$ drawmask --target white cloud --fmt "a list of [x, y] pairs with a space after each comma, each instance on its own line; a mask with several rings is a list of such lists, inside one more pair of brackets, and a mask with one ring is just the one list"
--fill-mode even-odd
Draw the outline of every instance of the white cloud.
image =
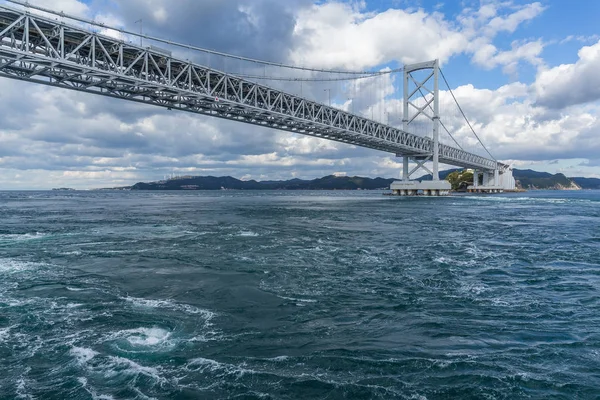
[[[596, 154], [600, 154], [600, 141], [594, 138], [594, 133], [600, 132], [600, 121], [597, 116], [600, 111], [598, 106], [571, 108], [562, 112], [550, 112], [544, 108], [536, 105], [534, 85], [529, 86], [519, 82], [503, 86], [496, 90], [478, 89], [469, 84], [455, 89], [455, 94], [476, 130], [495, 156], [501, 159], [548, 160], [559, 158], [592, 157]], [[458, 135], [459, 141], [473, 136], [464, 126]], [[458, 114], [446, 124], [454, 128], [461, 125], [460, 117]]]
[[412, 10], [391, 9], [377, 14], [369, 12], [356, 3], [326, 2], [312, 5], [299, 13], [294, 33], [299, 45], [292, 51], [291, 59], [294, 64], [354, 70], [367, 69], [390, 60], [396, 60], [402, 63], [411, 63], [438, 58], [444, 63], [457, 54], [469, 54], [477, 65], [490, 69], [502, 66], [505, 73], [514, 74], [520, 62], [526, 62], [538, 67], [542, 64], [541, 53], [546, 45], [539, 39], [512, 42], [510, 49], [502, 49], [493, 44], [495, 37], [502, 32], [512, 33], [522, 24], [537, 17], [545, 10], [539, 2], [518, 6], [510, 2], [483, 5], [478, 9], [466, 8], [454, 22], [437, 12], [428, 13], [421, 9]]
[[586, 44], [598, 42], [600, 39], [600, 35], [596, 34], [587, 36], [581, 35], [570, 35], [560, 41], [559, 44], [563, 44], [575, 41], [578, 42]]
[[[485, 31], [490, 38], [501, 32], [505, 32], [512, 33], [524, 22], [532, 20], [543, 12], [545, 8], [539, 1], [531, 4], [527, 4], [518, 9], [514, 12], [505, 16], [494, 16], [487, 24]], [[488, 7], [494, 7], [496, 6], [488, 5]], [[511, 3], [503, 3], [509, 5]]]
[[538, 75], [535, 86], [539, 104], [554, 109], [560, 109], [569, 106], [600, 100], [600, 74], [597, 73], [600, 69], [600, 41], [593, 45], [581, 48], [578, 53], [579, 59], [575, 64], [565, 64], [552, 68], [542, 70]]
[[167, 20], [168, 16], [166, 9], [163, 7], [159, 7], [153, 12], [153, 16], [157, 23], [162, 24], [160, 23], [164, 23]]
[[512, 41], [510, 50], [500, 51], [493, 45], [488, 43], [483, 45], [474, 52], [473, 61], [477, 64], [486, 69], [492, 69], [503, 65], [503, 71], [508, 74], [516, 74], [520, 61], [527, 61], [530, 65], [539, 66], [543, 64], [541, 54], [544, 48], [544, 43], [540, 40], [526, 42]]
[[411, 12], [395, 9], [391, 9], [376, 15], [364, 12], [360, 9], [344, 3], [330, 2], [316, 5], [304, 10], [299, 14], [294, 33], [300, 44], [291, 54], [293, 63], [331, 68], [342, 67], [353, 69], [369, 68], [388, 60], [397, 59], [404, 63], [410, 63], [437, 58], [446, 60], [466, 47], [468, 38], [454, 30], [441, 14], [428, 14], [422, 10]]
[[[49, 9], [54, 11], [61, 12], [79, 17], [89, 17], [90, 13], [90, 9], [87, 4], [84, 3], [77, 0], [27, 0], [30, 4], [38, 6]], [[52, 18], [55, 18], [54, 14]]]

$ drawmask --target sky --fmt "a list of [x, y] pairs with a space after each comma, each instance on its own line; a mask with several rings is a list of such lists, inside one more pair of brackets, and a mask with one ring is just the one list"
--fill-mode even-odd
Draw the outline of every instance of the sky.
[[[600, 178], [600, 62], [600, 32], [597, 27], [600, 1], [526, 0], [487, 1], [373, 0], [362, 1], [292, 0], [31, 0], [29, 2], [136, 32], [140, 27], [135, 21], [143, 19], [143, 33], [236, 55], [289, 64], [340, 70], [373, 70], [410, 63], [439, 59], [453, 91], [479, 136], [495, 158], [519, 168]], [[401, 160], [391, 154], [280, 131], [57, 88], [0, 78], [0, 190], [70, 187], [80, 189], [124, 186], [174, 175], [209, 175], [261, 180], [301, 178], [308, 179], [336, 173], [364, 176], [400, 177]], [[398, 93], [390, 94], [397, 85], [390, 78], [378, 88], [390, 98], [379, 105], [366, 88], [351, 101], [342, 89], [331, 88], [333, 94], [313, 86], [315, 99], [327, 103], [329, 94], [335, 107], [386, 114], [389, 122], [400, 121]], [[197, 56], [181, 52], [182, 58]]]

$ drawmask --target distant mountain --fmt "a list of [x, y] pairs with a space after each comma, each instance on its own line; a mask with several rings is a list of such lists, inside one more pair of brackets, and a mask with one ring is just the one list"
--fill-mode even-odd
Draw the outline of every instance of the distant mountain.
[[369, 189], [387, 189], [395, 179], [355, 177], [337, 177], [332, 175], [312, 180], [307, 180], [295, 179], [284, 181], [268, 181], [258, 182], [254, 180], [244, 181], [228, 176], [223, 177], [203, 176], [195, 176], [175, 178], [156, 182], [143, 183], [143, 182], [137, 183], [130, 188], [132, 190], [219, 190], [223, 189], [244, 190], [346, 190]]
[[561, 173], [552, 175], [552, 174], [544, 172], [539, 172], [528, 169], [525, 170], [513, 169], [513, 174], [518, 186], [524, 189], [537, 189], [576, 190], [580, 190], [581, 188], [578, 184]]
[[569, 178], [573, 181], [583, 189], [600, 189], [600, 179], [596, 178], [595, 178], [594, 178], [572, 177], [574, 178]]
[[[395, 179], [356, 177], [340, 177], [331, 175], [311, 180], [304, 180], [296, 178], [290, 180], [274, 181], [259, 181], [252, 180], [244, 181], [228, 176], [221, 177], [207, 176], [191, 176], [179, 177], [161, 181], [145, 183], [141, 182], [129, 187], [118, 189], [145, 190], [219, 190], [223, 189], [242, 190], [328, 190], [387, 189]], [[600, 179], [590, 178], [568, 178], [562, 174], [553, 174], [528, 170], [513, 169], [513, 174], [519, 187], [525, 189], [536, 189], [577, 190], [581, 188], [588, 189], [600, 189]], [[441, 179], [446, 179], [452, 173], [464, 169], [450, 169], [439, 172]], [[424, 175], [417, 180], [432, 180], [431, 175]]]
[[202, 177], [191, 177], [175, 178], [162, 181], [145, 183], [141, 182], [136, 184], [131, 187], [132, 190], [219, 190], [223, 188], [245, 190], [261, 189], [261, 185], [257, 182], [253, 180], [247, 181], [242, 181], [229, 176], [221, 177], [206, 176]]
[[308, 182], [308, 180], [303, 180], [298, 178], [294, 178], [290, 180], [289, 180], [265, 181], [260, 181], [261, 184], [274, 184], [272, 185], [280, 184], [285, 182], [290, 183], [292, 183], [297, 182], [295, 183], [304, 182]]
[[513, 176], [517, 175], [520, 177], [530, 179], [549, 178], [553, 176], [552, 174], [545, 172], [540, 172], [529, 169], [523, 169], [525, 170], [518, 169], [514, 168], [516, 169], [513, 169]]

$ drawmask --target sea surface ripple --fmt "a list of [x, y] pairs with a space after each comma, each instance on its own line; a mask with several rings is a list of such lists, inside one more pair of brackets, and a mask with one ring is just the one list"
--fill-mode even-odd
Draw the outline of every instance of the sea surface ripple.
[[229, 398], [252, 399], [437, 399], [596, 398], [600, 393], [600, 191], [536, 192], [487, 196], [454, 196], [447, 198], [396, 198], [376, 192], [259, 192], [229, 191], [207, 192], [0, 192], [0, 399], [164, 399]]

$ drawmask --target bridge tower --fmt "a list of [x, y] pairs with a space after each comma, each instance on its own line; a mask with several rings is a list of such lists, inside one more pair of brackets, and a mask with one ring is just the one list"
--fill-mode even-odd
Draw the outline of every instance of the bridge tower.
[[[451, 186], [447, 181], [439, 179], [439, 152], [440, 148], [439, 137], [440, 116], [439, 99], [439, 60], [407, 65], [404, 66], [404, 73], [403, 128], [405, 132], [410, 132], [412, 127], [419, 123], [417, 118], [422, 116], [432, 121], [432, 137], [430, 155], [403, 153], [396, 155], [403, 158], [403, 164], [402, 181], [395, 182], [390, 186], [394, 193], [400, 195], [415, 195], [419, 193], [435, 196], [449, 194]], [[423, 170], [432, 175], [432, 180], [419, 182], [410, 181], [410, 177], [419, 170]], [[425, 79], [415, 76], [415, 72], [424, 70], [428, 71]], [[415, 100], [421, 97], [425, 100], [423, 105], [416, 104]], [[433, 164], [432, 171], [424, 164], [431, 160]], [[409, 171], [410, 161], [416, 163], [415, 167]]]

